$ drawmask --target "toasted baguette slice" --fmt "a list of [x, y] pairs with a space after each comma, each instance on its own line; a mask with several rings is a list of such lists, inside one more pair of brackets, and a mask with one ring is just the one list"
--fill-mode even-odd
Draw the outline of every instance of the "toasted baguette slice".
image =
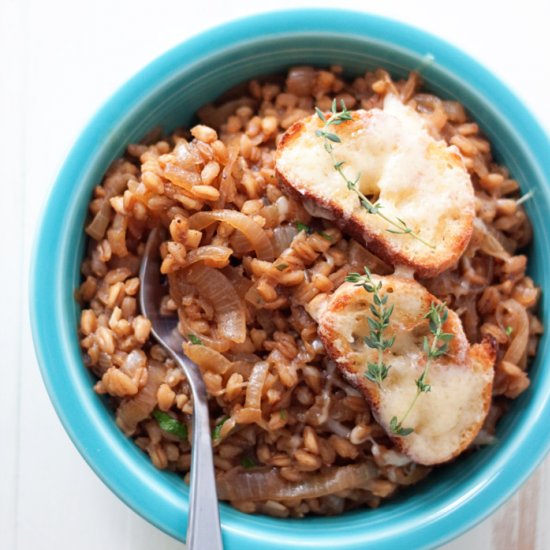
[[424, 317], [432, 303], [441, 303], [416, 281], [393, 276], [373, 277], [376, 282], [382, 281], [381, 295], [389, 294], [388, 305], [395, 306], [384, 337], [396, 336], [392, 348], [384, 352], [384, 362], [392, 366], [380, 387], [365, 376], [368, 362], [376, 362], [378, 351], [370, 348], [364, 342], [364, 337], [369, 335], [368, 316], [373, 317], [369, 309], [373, 295], [350, 283], [344, 283], [321, 307], [322, 298], [317, 298], [309, 312], [318, 318], [320, 337], [329, 355], [347, 379], [365, 395], [377, 420], [402, 452], [418, 463], [428, 465], [443, 463], [455, 457], [468, 447], [478, 433], [489, 410], [496, 352], [493, 342], [487, 341], [470, 347], [458, 316], [450, 310], [442, 331], [454, 334], [446, 354], [432, 361], [426, 383], [431, 385], [431, 392], [421, 394], [403, 424], [404, 428], [414, 428], [414, 433], [401, 437], [394, 435], [390, 428], [391, 419], [396, 416], [400, 421], [417, 392], [416, 381], [424, 369], [427, 359], [422, 346], [424, 335], [432, 342], [428, 322]]
[[435, 247], [430, 247], [408, 234], [395, 234], [388, 231], [397, 229], [379, 216], [371, 213], [361, 206], [358, 198], [334, 168], [334, 161], [324, 148], [324, 140], [314, 133], [324, 125], [316, 114], [294, 123], [283, 136], [276, 151], [276, 170], [283, 187], [302, 198], [311, 215], [328, 218], [389, 263], [410, 265], [420, 275], [426, 277], [434, 276], [455, 264], [469, 242], [473, 230], [474, 196], [471, 180], [457, 149], [431, 137], [421, 116], [394, 96], [387, 96], [383, 109], [352, 111], [352, 120], [330, 127], [330, 132], [337, 134], [342, 142], [333, 144], [335, 161], [344, 162], [343, 171], [350, 181], [360, 175], [359, 188], [371, 201], [381, 205], [381, 212], [393, 220], [401, 219], [422, 239]]

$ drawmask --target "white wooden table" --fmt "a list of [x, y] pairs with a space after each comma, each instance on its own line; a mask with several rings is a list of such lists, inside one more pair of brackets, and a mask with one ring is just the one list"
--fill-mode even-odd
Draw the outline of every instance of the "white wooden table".
[[[110, 93], [147, 62], [190, 35], [219, 22], [259, 10], [310, 5], [332, 5], [367, 10], [407, 21], [450, 40], [483, 62], [512, 87], [527, 103], [546, 126], [550, 129], [550, 30], [550, 4], [547, 0], [501, 3], [465, 0], [457, 2], [395, 0], [390, 2], [352, 0], [295, 3], [291, 0], [229, 1], [202, 0], [198, 2], [175, 1], [101, 0], [78, 2], [68, 0], [0, 0], [0, 285], [1, 289], [0, 346], [2, 352], [0, 390], [0, 416], [3, 425], [0, 440], [0, 549], [5, 550], [147, 550], [181, 550], [185, 547], [146, 523], [111, 494], [74, 449], [55, 414], [44, 389], [33, 352], [28, 319], [28, 276], [29, 258], [37, 219], [54, 176], [81, 127]], [[550, 463], [548, 459], [521, 491], [495, 515], [444, 548], [448, 550], [545, 550], [550, 548]]]

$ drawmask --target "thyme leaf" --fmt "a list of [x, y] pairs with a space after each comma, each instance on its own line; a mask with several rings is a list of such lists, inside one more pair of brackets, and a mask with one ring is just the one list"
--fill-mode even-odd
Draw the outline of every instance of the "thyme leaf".
[[405, 428], [401, 427], [400, 423], [398, 422], [397, 417], [393, 416], [390, 422], [390, 428], [393, 434], [404, 437], [412, 433], [414, 429], [410, 428]]
[[[304, 223], [300, 222], [295, 222], [295, 226], [298, 231], [299, 232], [304, 231], [307, 235], [311, 235], [314, 231], [311, 227]], [[316, 230], [315, 233], [319, 234], [322, 238], [328, 241], [332, 241], [333, 237], [324, 231]]]
[[296, 221], [295, 226], [298, 231], [299, 232], [303, 231], [307, 234], [311, 234], [312, 233], [312, 229], [306, 224], [301, 222], [297, 222]]
[[199, 345], [203, 345], [203, 343], [201, 339], [195, 335], [191, 333], [190, 332], [187, 336], [188, 340], [192, 343], [190, 344]]

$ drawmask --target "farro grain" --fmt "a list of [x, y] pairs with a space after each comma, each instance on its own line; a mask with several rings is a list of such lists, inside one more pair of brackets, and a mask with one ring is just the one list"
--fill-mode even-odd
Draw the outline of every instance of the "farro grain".
[[191, 134], [197, 139], [205, 143], [214, 143], [217, 139], [217, 134], [215, 130], [204, 125], [197, 125], [191, 129]]

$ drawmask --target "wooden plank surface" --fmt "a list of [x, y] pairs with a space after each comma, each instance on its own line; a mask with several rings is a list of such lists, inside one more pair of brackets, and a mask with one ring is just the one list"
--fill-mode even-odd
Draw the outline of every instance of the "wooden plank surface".
[[[0, 5], [0, 135], [0, 249], [2, 256], [0, 287], [4, 289], [0, 341], [3, 352], [0, 410], [5, 425], [0, 445], [0, 548], [8, 550], [147, 550], [181, 550], [185, 547], [149, 525], [112, 495], [80, 457], [65, 434], [47, 398], [34, 357], [28, 321], [27, 273], [34, 232], [48, 189], [62, 161], [82, 126], [109, 94], [147, 62], [186, 37], [221, 21], [256, 11], [300, 5], [331, 5], [336, 3], [278, 0], [228, 2], [209, 0], [194, 3], [172, 0], [156, 3], [134, 0], [75, 2], [67, 0], [1, 0]], [[450, 40], [486, 64], [522, 96], [542, 122], [550, 129], [550, 66], [548, 62], [550, 5], [547, 1], [524, 0], [520, 3], [501, 3], [496, 11], [493, 3], [466, 0], [450, 5], [437, 1], [411, 2], [404, 0], [388, 2], [340, 0], [338, 6], [367, 10], [407, 21]], [[550, 463], [548, 459], [519, 493], [493, 516], [447, 546], [445, 550], [545, 550], [550, 548]]]

